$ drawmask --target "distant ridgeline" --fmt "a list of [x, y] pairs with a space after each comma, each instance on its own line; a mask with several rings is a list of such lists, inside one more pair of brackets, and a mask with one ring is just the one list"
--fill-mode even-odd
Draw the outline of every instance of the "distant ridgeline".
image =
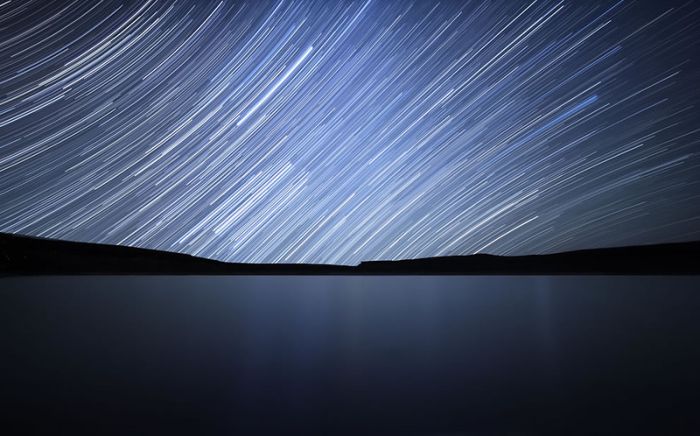
[[497, 256], [484, 254], [416, 259], [411, 260], [363, 262], [355, 266], [304, 264], [254, 264], [222, 262], [176, 253], [121, 246], [64, 241], [0, 233], [0, 275], [253, 275], [561, 275], [611, 274], [620, 275], [671, 275], [675, 274], [692, 275], [700, 274], [700, 242], [691, 242], [585, 250], [542, 255], [520, 256]]

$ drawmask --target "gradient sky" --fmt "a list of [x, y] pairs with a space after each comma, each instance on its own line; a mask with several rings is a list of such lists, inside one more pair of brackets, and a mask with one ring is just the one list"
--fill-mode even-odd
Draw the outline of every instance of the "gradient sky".
[[118, 244], [176, 251], [228, 261], [340, 263], [472, 253], [525, 254], [607, 246], [691, 240], [700, 238], [700, 6], [699, 2], [507, 1], [289, 1], [277, 2], [133, 1], [64, 2], [0, 0], [0, 231], [63, 239]]

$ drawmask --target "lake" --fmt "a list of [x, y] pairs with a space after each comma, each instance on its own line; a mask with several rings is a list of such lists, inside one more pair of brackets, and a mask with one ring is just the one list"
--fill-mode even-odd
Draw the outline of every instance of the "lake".
[[700, 425], [700, 277], [623, 276], [506, 276], [342, 276], [84, 277], [17, 277], [0, 279], [0, 400], [2, 428], [13, 426], [99, 434], [456, 434], [483, 435], [664, 433], [693, 435]]

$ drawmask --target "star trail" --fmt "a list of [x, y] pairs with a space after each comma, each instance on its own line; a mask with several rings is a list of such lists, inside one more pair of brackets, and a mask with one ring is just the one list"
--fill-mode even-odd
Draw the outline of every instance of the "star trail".
[[357, 263], [364, 260], [409, 258], [477, 253], [524, 254], [609, 246], [691, 240], [700, 237], [700, 5], [694, 2], [618, 1], [284, 1], [280, 2], [134, 1], [63, 2], [0, 0], [0, 231], [21, 234], [160, 249], [237, 262]]

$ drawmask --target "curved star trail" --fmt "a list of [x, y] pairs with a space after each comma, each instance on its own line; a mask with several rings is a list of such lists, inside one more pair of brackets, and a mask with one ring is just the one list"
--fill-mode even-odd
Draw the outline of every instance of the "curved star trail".
[[495, 1], [489, 2], [359, 1], [207, 2], [201, 1], [0, 1], [0, 231], [170, 250], [229, 261], [339, 263], [473, 253], [524, 254], [606, 246], [696, 239], [700, 233], [700, 145], [699, 100], [700, 6], [694, 2]]

